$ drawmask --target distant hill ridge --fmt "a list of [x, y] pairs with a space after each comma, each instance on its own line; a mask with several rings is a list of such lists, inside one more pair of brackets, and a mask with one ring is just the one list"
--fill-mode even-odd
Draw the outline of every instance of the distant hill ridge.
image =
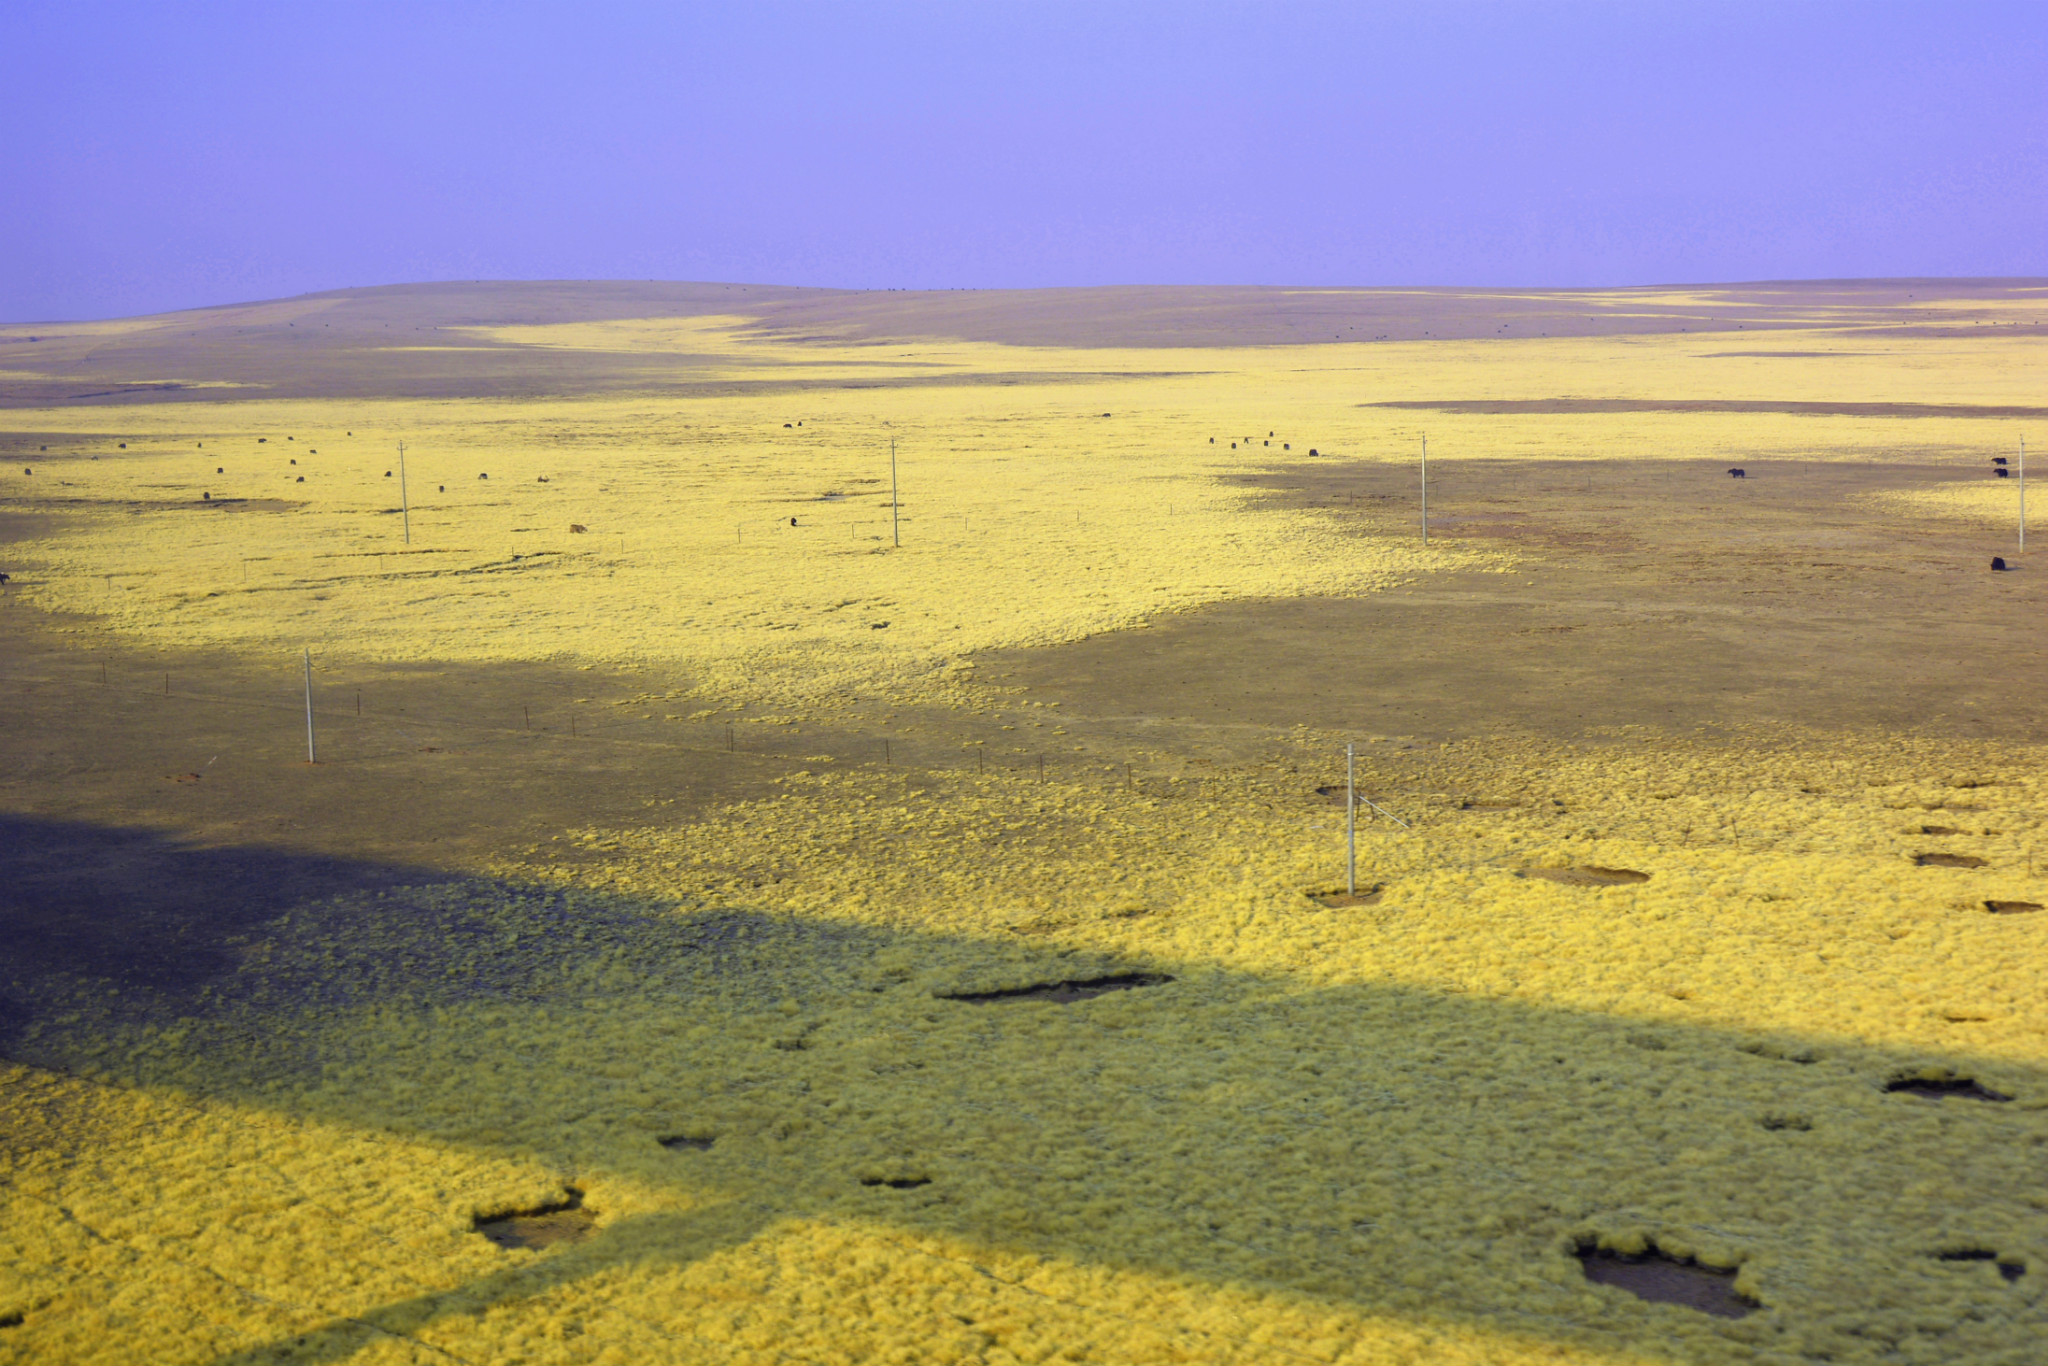
[[474, 281], [376, 286], [98, 323], [0, 325], [0, 407], [325, 396], [490, 397], [639, 390], [690, 383], [690, 358], [672, 353], [542, 351], [480, 337], [433, 338], [435, 330], [735, 314], [754, 319], [760, 336], [792, 343], [827, 338], [836, 343], [923, 338], [1078, 348], [1122, 348], [1485, 340], [1836, 328], [1868, 337], [1997, 330], [2007, 335], [2048, 333], [2048, 279], [1800, 281], [1591, 289], [1140, 286], [1014, 290], [845, 290], [764, 285], [645, 281]]

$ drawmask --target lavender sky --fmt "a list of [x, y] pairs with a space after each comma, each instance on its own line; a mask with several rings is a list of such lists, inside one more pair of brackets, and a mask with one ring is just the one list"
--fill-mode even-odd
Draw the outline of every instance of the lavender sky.
[[2048, 275], [2048, 3], [1655, 3], [1600, 4], [896, 3], [552, 4], [89, 3], [0, 0], [0, 318], [19, 321], [113, 316], [343, 287], [430, 279], [627, 277], [917, 288], [1163, 283], [1582, 285], [1900, 275]]

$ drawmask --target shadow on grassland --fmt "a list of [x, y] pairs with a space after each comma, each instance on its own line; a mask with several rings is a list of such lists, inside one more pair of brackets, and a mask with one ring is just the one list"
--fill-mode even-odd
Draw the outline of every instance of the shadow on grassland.
[[209, 983], [233, 973], [266, 924], [290, 908], [347, 893], [442, 880], [447, 874], [247, 846], [208, 847], [189, 843], [160, 832], [0, 814], [0, 940], [7, 948], [0, 970], [0, 1040], [25, 1026], [53, 1001], [68, 1004], [82, 986], [103, 1001], [109, 988], [128, 997], [138, 1013], [186, 1008]]
[[[1051, 945], [912, 933], [722, 908], [691, 910], [496, 882], [336, 897], [353, 913], [293, 914], [227, 977], [177, 1059], [103, 1058], [110, 1079], [185, 1086], [272, 1108], [280, 1076], [296, 1087], [291, 1113], [478, 1152], [539, 1159], [590, 1183], [599, 1225], [589, 1241], [509, 1258], [505, 1271], [220, 1359], [220, 1363], [340, 1361], [385, 1334], [431, 1342], [435, 1326], [626, 1268], [677, 1270], [789, 1220], [883, 1229], [1100, 1268], [1107, 1297], [1123, 1277], [1167, 1277], [1330, 1315], [1474, 1328], [1589, 1352], [1629, 1348], [1677, 1361], [1820, 1356], [1847, 1362], [1924, 1354], [2016, 1363], [2043, 1329], [2044, 1229], [2030, 1192], [2048, 1131], [2048, 1075], [2031, 1066], [1624, 1018], [1387, 983], [1323, 985], [1160, 957], [1134, 962]], [[1600, 1241], [1739, 1263], [1761, 1312], [1724, 1321], [1588, 1285], [1573, 1250]], [[946, 1000], [1140, 969], [1172, 978], [1084, 1000]], [[697, 1214], [605, 1213], [604, 1173], [691, 1193]], [[2013, 1099], [1999, 1103], [1886, 1091], [1894, 1079], [1946, 1070]], [[1015, 1285], [986, 1271], [968, 1281], [996, 1296]]]

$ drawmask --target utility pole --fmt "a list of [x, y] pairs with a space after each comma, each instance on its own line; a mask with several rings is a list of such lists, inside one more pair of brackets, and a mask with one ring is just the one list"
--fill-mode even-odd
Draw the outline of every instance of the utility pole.
[[1347, 839], [1347, 895], [1356, 896], [1356, 860], [1355, 827], [1356, 800], [1355, 787], [1355, 744], [1347, 743], [1346, 757], [1347, 763], [1346, 835]]
[[2019, 549], [2023, 554], [2025, 547], [2026, 519], [2024, 459], [2024, 436], [2019, 438], [2018, 472], [2019, 494]]
[[307, 762], [311, 764], [316, 763], [314, 719], [310, 662], [310, 650], [308, 646], [304, 651], [304, 667], [307, 741]]
[[401, 482], [401, 497], [405, 544], [409, 545], [409, 499], [407, 493], [407, 484], [404, 454], [404, 444], [401, 440], [398, 444]]
[[1427, 494], [1427, 439], [1424, 433], [1422, 440], [1421, 471], [1422, 475], [1421, 504], [1422, 540], [1424, 545], [1428, 545]]
[[892, 525], [892, 539], [896, 548], [900, 548], [900, 501], [898, 493], [896, 447], [896, 441], [892, 436], [891, 444]]

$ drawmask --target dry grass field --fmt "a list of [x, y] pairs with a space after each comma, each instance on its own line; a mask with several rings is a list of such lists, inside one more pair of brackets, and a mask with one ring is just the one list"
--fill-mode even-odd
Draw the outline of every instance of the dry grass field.
[[[361, 291], [112, 323], [0, 327], [0, 1362], [2036, 1363], [2048, 1331], [2048, 646], [2041, 562], [2019, 551], [2018, 440], [2048, 448], [2048, 283], [1913, 281], [1596, 292], [1155, 290], [855, 294], [732, 286], [456, 285]], [[1362, 796], [1356, 894], [1345, 891], [1345, 746]], [[318, 762], [305, 762], [308, 659]]]

